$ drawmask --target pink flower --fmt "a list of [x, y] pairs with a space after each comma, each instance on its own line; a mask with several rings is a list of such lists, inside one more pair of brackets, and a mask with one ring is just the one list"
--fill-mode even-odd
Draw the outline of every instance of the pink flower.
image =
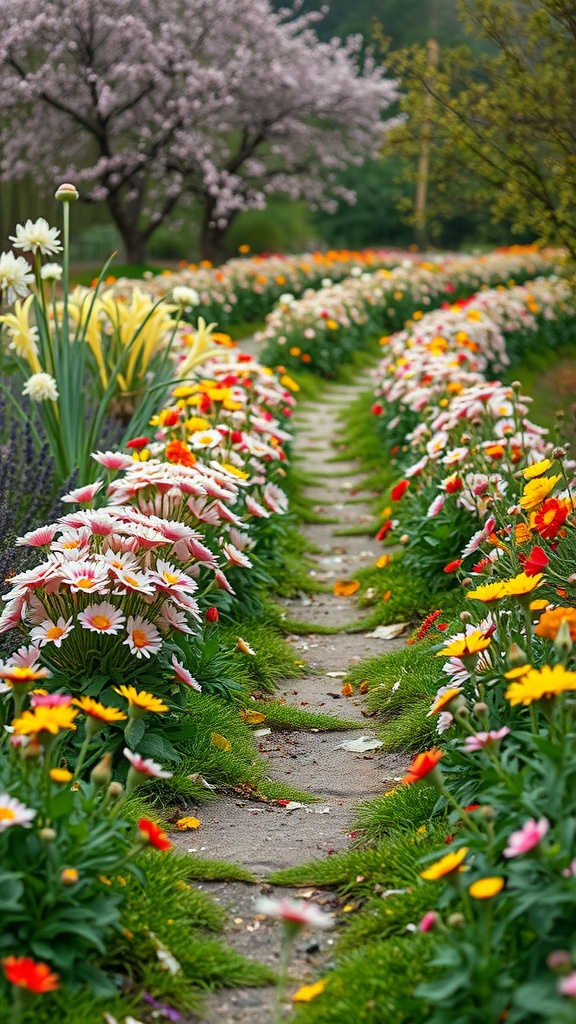
[[445, 497], [442, 493], [434, 499], [430, 505], [426, 514], [428, 518], [432, 518], [439, 514], [443, 507], [445, 503]]
[[72, 700], [72, 695], [56, 693], [48, 694], [41, 694], [32, 692], [30, 696], [30, 702], [32, 707], [46, 707], [51, 708], [70, 705]]
[[193, 632], [188, 623], [185, 613], [179, 610], [169, 601], [165, 601], [162, 606], [160, 613], [157, 619], [157, 623], [161, 630], [168, 633], [172, 630], [190, 634]]
[[493, 743], [498, 743], [511, 732], [508, 727], [503, 727], [498, 730], [492, 730], [488, 732], [478, 732], [473, 736], [468, 736], [464, 741], [464, 746], [467, 752], [473, 752], [481, 750], [485, 747]]
[[134, 617], [129, 615], [127, 623], [127, 627], [128, 638], [122, 643], [128, 646], [131, 653], [139, 659], [143, 657], [148, 658], [159, 651], [162, 645], [162, 639], [160, 634], [155, 625], [145, 620], [140, 616]]
[[36, 668], [40, 655], [40, 648], [33, 646], [28, 647], [23, 646], [18, 649], [16, 653], [11, 656], [11, 664], [22, 667]]
[[134, 466], [134, 462], [131, 457], [120, 452], [112, 452], [108, 451], [104, 452], [98, 451], [90, 455], [93, 459], [110, 470], [124, 470]]
[[99, 633], [105, 633], [111, 635], [117, 635], [118, 631], [125, 621], [125, 617], [122, 612], [109, 602], [102, 602], [98, 604], [92, 604], [86, 607], [82, 612], [78, 614], [78, 620], [84, 629]]
[[179, 662], [175, 655], [172, 655], [172, 663], [177, 678], [187, 686], [200, 692], [202, 689], [200, 685], [197, 681], [185, 667], [182, 663]]
[[44, 526], [29, 532], [17, 539], [16, 544], [19, 546], [26, 545], [39, 547], [49, 545], [52, 541], [59, 528], [58, 524], [51, 524], [53, 525]]
[[549, 820], [544, 817], [537, 822], [533, 819], [529, 819], [522, 827], [521, 829], [511, 834], [508, 839], [508, 846], [503, 850], [503, 855], [508, 858], [515, 857], [529, 852], [537, 847], [548, 832], [550, 825]]
[[134, 771], [139, 774], [153, 778], [168, 778], [172, 777], [172, 773], [164, 770], [161, 765], [151, 759], [145, 759], [139, 754], [132, 751], [126, 747], [123, 751], [124, 756], [128, 759]]
[[313, 904], [309, 904], [303, 901], [283, 899], [273, 899], [266, 897], [260, 897], [256, 902], [256, 908], [257, 912], [280, 920], [284, 923], [300, 928], [309, 927], [319, 929], [328, 929], [334, 926], [334, 917], [321, 911]]
[[576, 971], [573, 971], [572, 973], [560, 979], [557, 984], [558, 991], [563, 995], [576, 999]]
[[62, 566], [61, 582], [69, 587], [73, 593], [106, 593], [108, 589], [108, 575], [106, 567], [84, 560], [75, 561]]
[[62, 497], [63, 502], [83, 504], [87, 504], [92, 501], [103, 485], [103, 481], [97, 481], [95, 482], [72, 490]]
[[418, 926], [419, 931], [424, 933], [432, 931], [439, 919], [439, 915], [434, 911], [429, 911], [423, 917]]

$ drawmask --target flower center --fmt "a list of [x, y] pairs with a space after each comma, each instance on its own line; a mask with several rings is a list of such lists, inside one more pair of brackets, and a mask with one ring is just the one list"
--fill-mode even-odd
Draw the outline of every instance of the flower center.
[[65, 629], [57, 626], [53, 626], [48, 629], [47, 630], [45, 635], [47, 640], [53, 641], [57, 640], [64, 635]]
[[76, 581], [76, 587], [87, 590], [92, 588], [94, 584], [94, 580], [90, 578], [81, 578]]
[[167, 571], [163, 572], [163, 577], [168, 584], [172, 585], [178, 582], [178, 575]]
[[15, 820], [16, 816], [15, 812], [11, 809], [6, 807], [0, 807], [0, 821], [8, 821]]
[[112, 624], [112, 620], [105, 615], [95, 615], [92, 619], [92, 625], [97, 629], [102, 630], [106, 630], [110, 628]]
[[148, 639], [147, 635], [144, 631], [139, 629], [134, 629], [132, 636], [132, 640], [135, 647], [142, 648], [148, 644]]
[[124, 578], [127, 583], [131, 586], [137, 587], [140, 585], [138, 580], [135, 577], [127, 575]]

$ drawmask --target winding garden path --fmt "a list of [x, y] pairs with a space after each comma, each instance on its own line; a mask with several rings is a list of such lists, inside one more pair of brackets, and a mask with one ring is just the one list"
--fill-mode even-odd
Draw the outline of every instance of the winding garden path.
[[[330, 587], [330, 593], [304, 594], [281, 601], [287, 619], [309, 622], [312, 632], [287, 638], [311, 673], [281, 683], [276, 696], [297, 707], [358, 721], [359, 732], [273, 732], [260, 738], [260, 754], [269, 760], [271, 778], [312, 794], [316, 802], [293, 808], [224, 796], [200, 809], [202, 824], [197, 832], [174, 837], [180, 849], [234, 862], [250, 869], [261, 883], [257, 886], [240, 883], [205, 883], [202, 887], [230, 910], [227, 940], [247, 955], [276, 966], [279, 954], [279, 928], [277, 923], [257, 918], [254, 903], [257, 893], [272, 891], [265, 878], [274, 870], [299, 865], [313, 858], [321, 858], [348, 847], [357, 803], [383, 793], [402, 773], [406, 759], [378, 751], [355, 753], [339, 748], [342, 741], [375, 735], [360, 695], [343, 697], [341, 678], [352, 664], [402, 645], [402, 640], [383, 641], [359, 632], [314, 633], [313, 626], [342, 628], [359, 619], [351, 598], [333, 596], [332, 587], [336, 579], [353, 577], [358, 569], [374, 563], [380, 551], [370, 535], [340, 536], [341, 529], [372, 521], [359, 463], [341, 460], [344, 453], [338, 438], [342, 410], [370, 385], [367, 378], [360, 378], [354, 386], [334, 386], [325, 392], [321, 403], [301, 403], [295, 417], [296, 433], [294, 456], [306, 479], [318, 481], [303, 489], [318, 514], [335, 522], [304, 525], [301, 530], [309, 542], [313, 579]], [[270, 1024], [273, 989], [224, 990], [208, 999], [207, 1024]], [[319, 962], [326, 962], [333, 939], [325, 932], [320, 940], [304, 932], [293, 967], [294, 987], [313, 978]], [[332, 894], [306, 890], [302, 895], [325, 906], [339, 903]], [[276, 887], [275, 894], [289, 893]]]

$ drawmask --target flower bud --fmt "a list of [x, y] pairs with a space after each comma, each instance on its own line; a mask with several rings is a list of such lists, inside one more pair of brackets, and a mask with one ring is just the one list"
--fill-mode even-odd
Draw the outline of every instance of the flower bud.
[[205, 620], [210, 623], [214, 623], [218, 622], [219, 618], [219, 613], [216, 607], [212, 606], [206, 610], [205, 616]]
[[546, 964], [550, 970], [563, 972], [572, 967], [572, 960], [571, 953], [567, 950], [560, 949], [551, 952], [546, 959]]
[[410, 538], [408, 534], [403, 534], [399, 539], [400, 543], [405, 544], [409, 543]]
[[79, 194], [78, 191], [74, 185], [69, 183], [62, 183], [57, 190], [55, 194], [55, 198], [60, 201], [69, 203], [73, 202], [79, 198]]
[[124, 792], [124, 788], [122, 784], [116, 781], [112, 781], [108, 787], [107, 792], [111, 799], [115, 800], [121, 796]]
[[521, 647], [517, 643], [513, 642], [510, 645], [507, 652], [508, 662], [511, 667], [520, 667], [523, 665], [527, 664], [527, 658], [525, 653]]
[[40, 830], [39, 835], [42, 841], [47, 843], [52, 842], [57, 838], [57, 833], [55, 829], [50, 827], [45, 827]]
[[62, 884], [68, 886], [73, 885], [77, 883], [79, 879], [79, 874], [76, 868], [66, 868], [62, 870], [60, 876], [60, 880]]
[[112, 753], [105, 753], [100, 760], [94, 767], [90, 775], [91, 781], [96, 788], [101, 788], [110, 784], [112, 780]]
[[465, 588], [470, 587], [472, 583], [472, 578], [468, 577], [463, 580], [462, 581], [462, 586]]
[[439, 919], [439, 915], [434, 911], [429, 911], [422, 918], [418, 926], [418, 930], [424, 933], [433, 930]]
[[463, 914], [459, 913], [454, 913], [448, 917], [447, 922], [450, 927], [457, 928], [462, 927], [465, 923], [465, 919]]
[[488, 705], [484, 702], [481, 701], [474, 704], [473, 708], [475, 715], [481, 716], [485, 714], [488, 710]]
[[489, 821], [493, 819], [495, 815], [494, 809], [489, 805], [481, 805], [478, 809], [478, 814], [485, 820]]
[[560, 446], [556, 446], [553, 450], [551, 454], [554, 459], [561, 461], [566, 455], [566, 449]]
[[556, 635], [554, 642], [554, 646], [560, 657], [567, 657], [573, 649], [573, 642], [571, 637], [570, 628], [566, 619], [563, 619]]
[[459, 616], [461, 621], [464, 622], [468, 622], [472, 621], [472, 615], [470, 611], [462, 611]]

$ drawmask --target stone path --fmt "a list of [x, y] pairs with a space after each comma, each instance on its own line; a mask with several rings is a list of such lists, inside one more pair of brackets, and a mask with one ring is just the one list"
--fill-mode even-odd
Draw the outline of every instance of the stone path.
[[[253, 905], [259, 890], [270, 891], [265, 877], [275, 869], [299, 865], [313, 858], [321, 858], [348, 847], [357, 803], [383, 793], [403, 772], [407, 759], [377, 751], [361, 755], [338, 749], [342, 742], [361, 735], [374, 736], [362, 696], [342, 697], [341, 674], [359, 660], [400, 647], [403, 640], [381, 641], [359, 633], [312, 634], [288, 637], [299, 657], [307, 662], [313, 674], [279, 685], [278, 697], [295, 706], [358, 721], [360, 732], [315, 733], [311, 732], [275, 731], [260, 740], [260, 753], [270, 761], [270, 777], [315, 795], [317, 802], [293, 809], [224, 796], [200, 809], [202, 825], [197, 833], [173, 837], [182, 850], [228, 860], [248, 867], [262, 881], [260, 887], [235, 883], [212, 883], [201, 886], [231, 911], [227, 940], [247, 955], [277, 965], [279, 952], [279, 929], [276, 923], [258, 919]], [[294, 419], [297, 430], [294, 451], [299, 469], [319, 482], [304, 489], [319, 514], [338, 520], [333, 524], [303, 525], [302, 532], [311, 543], [314, 579], [331, 587], [337, 578], [353, 578], [358, 569], [373, 564], [380, 552], [378, 544], [369, 536], [337, 536], [338, 529], [373, 520], [367, 503], [357, 499], [370, 497], [362, 488], [361, 468], [355, 461], [331, 461], [342, 447], [338, 439], [341, 411], [370, 385], [365, 378], [352, 387], [332, 386], [319, 405], [301, 404]], [[225, 990], [209, 998], [205, 1024], [269, 1024], [273, 999], [272, 989]], [[287, 618], [317, 625], [341, 627], [360, 618], [353, 599], [327, 594], [305, 594], [281, 601]], [[319, 960], [326, 961], [333, 939], [304, 933], [291, 971], [298, 982], [311, 980]], [[334, 903], [334, 895], [309, 891], [305, 895], [319, 904]]]

